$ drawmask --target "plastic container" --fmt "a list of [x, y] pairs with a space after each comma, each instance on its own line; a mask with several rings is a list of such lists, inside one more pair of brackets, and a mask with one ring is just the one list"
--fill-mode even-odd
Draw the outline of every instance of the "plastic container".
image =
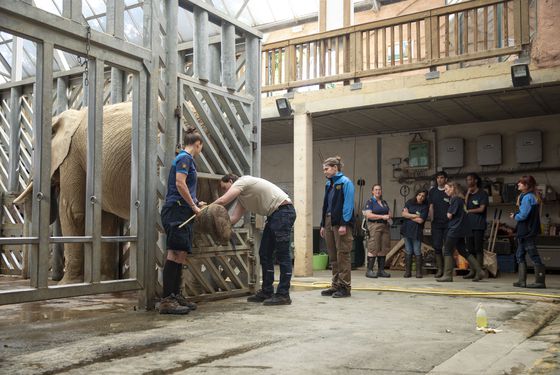
[[488, 326], [488, 321], [487, 314], [482, 304], [480, 302], [477, 306], [476, 311], [476, 324], [477, 328], [487, 328]]
[[324, 270], [327, 268], [328, 262], [328, 254], [322, 253], [318, 254], [314, 254], [313, 257], [313, 270], [315, 271]]

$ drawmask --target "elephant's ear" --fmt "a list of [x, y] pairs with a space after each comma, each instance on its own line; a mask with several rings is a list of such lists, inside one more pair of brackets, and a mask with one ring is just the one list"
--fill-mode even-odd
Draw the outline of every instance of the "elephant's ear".
[[[68, 155], [72, 139], [72, 137], [85, 117], [86, 111], [68, 110], [53, 119], [52, 130], [51, 170], [50, 175], [51, 179], [54, 174]], [[27, 198], [28, 195], [32, 193], [33, 189], [33, 181], [30, 181], [27, 187], [14, 201], [15, 204], [23, 203]]]
[[87, 112], [84, 110], [80, 111], [74, 110], [67, 110], [53, 120], [52, 133], [53, 137], [52, 139], [51, 162], [51, 170], [50, 174], [51, 178], [63, 162], [68, 154], [73, 136], [80, 124], [84, 119]]

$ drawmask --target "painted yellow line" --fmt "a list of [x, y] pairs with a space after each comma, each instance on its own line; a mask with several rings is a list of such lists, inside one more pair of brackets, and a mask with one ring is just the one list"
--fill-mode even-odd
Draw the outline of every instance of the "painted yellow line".
[[[482, 297], [507, 296], [524, 296], [545, 298], [556, 299], [560, 299], [560, 295], [556, 294], [551, 294], [528, 292], [518, 292], [512, 291], [494, 292], [472, 291], [464, 290], [442, 289], [405, 288], [399, 287], [354, 287], [353, 285], [352, 290], [359, 291], [376, 291], [393, 292], [419, 294], [438, 295], [463, 296], [478, 296]], [[317, 282], [311, 283], [305, 283], [291, 282], [291, 286], [300, 287], [321, 289], [330, 287], [330, 283]]]

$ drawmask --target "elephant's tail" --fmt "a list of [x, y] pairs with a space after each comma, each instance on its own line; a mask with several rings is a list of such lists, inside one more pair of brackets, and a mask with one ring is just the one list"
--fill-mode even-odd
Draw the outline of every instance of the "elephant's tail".
[[33, 181], [30, 181], [30, 182], [23, 192], [16, 198], [14, 199], [13, 203], [16, 204], [22, 204], [27, 200], [29, 195], [32, 194], [33, 190]]

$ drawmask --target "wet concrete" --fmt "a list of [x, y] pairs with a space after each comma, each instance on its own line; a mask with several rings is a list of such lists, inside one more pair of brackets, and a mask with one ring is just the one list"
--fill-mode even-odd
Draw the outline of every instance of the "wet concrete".
[[[295, 278], [292, 293], [293, 305], [272, 307], [246, 303], [245, 297], [199, 304], [199, 309], [186, 316], [171, 316], [135, 310], [136, 301], [134, 293], [95, 296], [13, 305], [0, 306], [0, 374], [81, 374], [85, 373], [178, 374], [273, 374], [284, 373], [307, 374], [482, 374], [559, 373], [558, 359], [560, 323], [560, 275], [547, 278], [548, 290], [526, 290], [549, 296], [507, 295], [520, 290], [511, 286], [512, 276], [476, 283], [457, 278], [457, 282], [441, 284], [428, 277], [420, 280], [399, 278], [396, 271], [390, 279], [366, 279], [361, 270], [353, 272], [353, 290], [351, 299], [335, 299], [319, 296], [319, 287], [330, 279], [328, 271], [319, 272], [312, 278]], [[494, 335], [485, 335], [475, 329], [475, 306], [482, 301], [492, 326], [504, 331]], [[451, 296], [429, 294], [434, 292], [465, 294], [473, 291], [504, 293], [500, 295]], [[401, 289], [397, 293], [388, 289]]]

